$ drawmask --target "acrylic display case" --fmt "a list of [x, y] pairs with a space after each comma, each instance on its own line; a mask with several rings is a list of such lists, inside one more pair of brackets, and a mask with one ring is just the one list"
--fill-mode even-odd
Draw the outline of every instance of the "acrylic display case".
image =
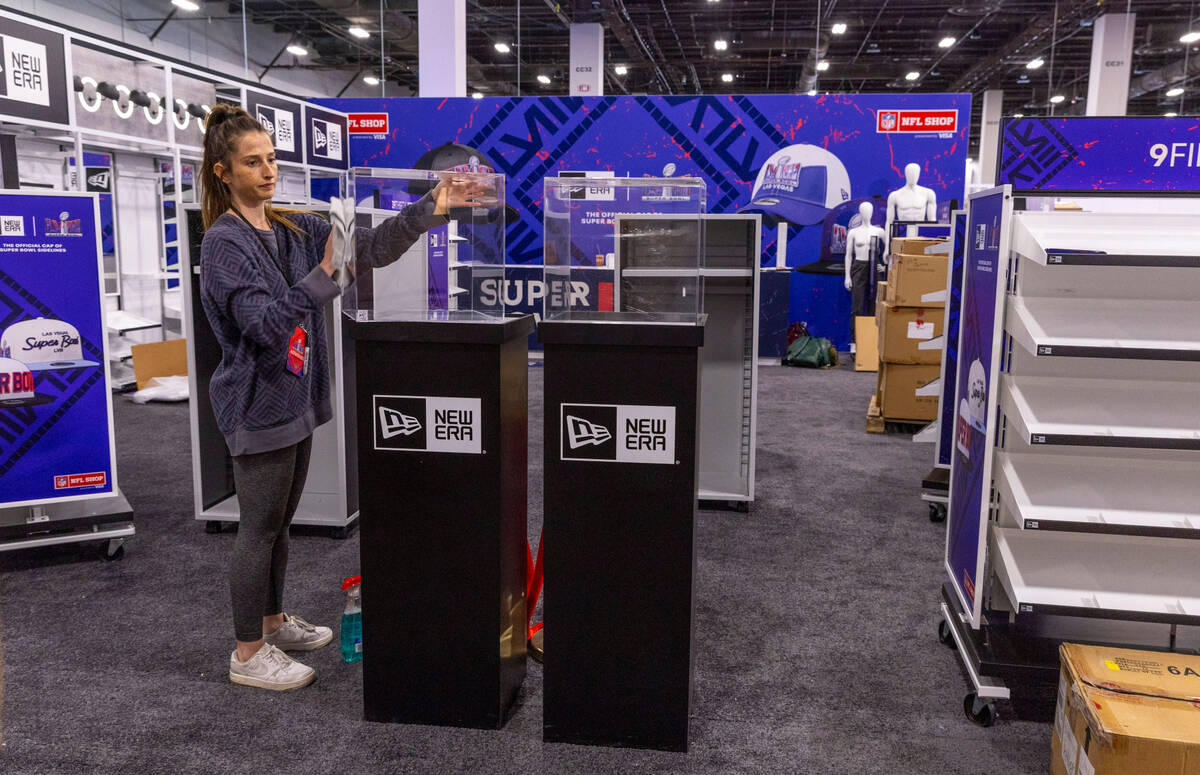
[[[356, 204], [356, 255], [352, 266], [356, 280], [344, 293], [342, 303], [345, 314], [359, 322], [418, 320], [478, 320], [505, 316], [502, 289], [505, 248], [505, 176], [468, 170], [439, 172], [358, 167], [350, 171], [348, 192]], [[410, 211], [413, 220], [368, 234], [363, 229], [378, 227], [398, 212]]]
[[[584, 322], [694, 322], [703, 311], [703, 282], [701, 274], [706, 193], [704, 181], [694, 178], [571, 178], [548, 178], [544, 181], [545, 319]], [[598, 301], [586, 310], [581, 301], [589, 295]]]

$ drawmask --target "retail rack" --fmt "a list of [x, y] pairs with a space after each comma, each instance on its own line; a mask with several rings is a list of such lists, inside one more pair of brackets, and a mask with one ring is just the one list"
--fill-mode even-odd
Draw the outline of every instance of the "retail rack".
[[[744, 214], [704, 214], [703, 221], [702, 309], [708, 316], [702, 353], [699, 500], [727, 502], [743, 512], [754, 499], [757, 394], [757, 358], [761, 216]], [[617, 311], [634, 308], [643, 300], [654, 299], [660, 290], [658, 281], [689, 270], [671, 266], [670, 255], [651, 256], [632, 247], [645, 225], [669, 223], [671, 216], [641, 214], [634, 216], [616, 215], [616, 239], [614, 304]]]
[[[983, 600], [974, 612], [960, 593], [948, 558], [939, 637], [958, 649], [974, 687], [963, 703], [968, 716], [986, 726], [995, 716], [991, 702], [1008, 696], [1011, 681], [1057, 679], [1056, 643], [1073, 639], [1167, 650], [1194, 648], [1200, 620], [1200, 476], [1200, 303], [1200, 260], [1196, 256], [1200, 227], [1193, 216], [1016, 211], [1007, 225], [1009, 253], [1001, 256], [998, 284], [1002, 307], [998, 389], [988, 397], [987, 415], [996, 421], [995, 449], [983, 480], [979, 534], [983, 557], [975, 595]], [[951, 490], [952, 501], [968, 494]], [[948, 530], [948, 557], [954, 528]]]

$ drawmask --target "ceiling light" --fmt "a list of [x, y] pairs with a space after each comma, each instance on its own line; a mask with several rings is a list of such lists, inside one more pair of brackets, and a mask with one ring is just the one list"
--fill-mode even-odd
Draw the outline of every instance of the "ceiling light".
[[301, 57], [308, 55], [308, 51], [304, 46], [297, 43], [291, 43], [286, 47], [286, 51], [296, 56]]
[[817, 92], [817, 90], [816, 89], [812, 89], [807, 92], [808, 97], [809, 96], [816, 96]]
[[1181, 43], [1189, 44], [1200, 40], [1200, 32], [1190, 31], [1179, 38]]
[[828, 70], [830, 66], [829, 62], [825, 60], [821, 60], [816, 66], [816, 69], [823, 72]]
[[1013, 116], [1015, 118], [1023, 118], [1025, 114], [1021, 113], [1014, 113]]
[[951, 36], [946, 36], [941, 39], [938, 44], [939, 48], [949, 48], [953, 46], [957, 39]]
[[544, 74], [537, 74], [536, 78], [538, 82], [544, 85], [547, 85], [551, 83], [551, 78]]
[[916, 71], [910, 71], [905, 75], [905, 79], [909, 81], [915, 81], [920, 77], [920, 73]]
[[198, 3], [193, 0], [171, 0], [171, 4], [184, 11], [191, 12], [198, 11], [200, 7]]
[[359, 38], [368, 38], [371, 34], [360, 26], [352, 26], [348, 28], [348, 32], [353, 36]]
[[1035, 70], [1042, 67], [1045, 64], [1044, 59], [1039, 57], [1030, 61], [1026, 64], [1026, 68], [1031, 70]]
[[380, 80], [378, 77], [371, 75], [365, 75], [362, 80], [367, 84], [371, 86], [376, 86], [380, 84]]
[[1177, 113], [1175, 112], [1165, 112], [1167, 113], [1163, 113], [1164, 117], [1177, 117]]
[[1050, 98], [1050, 103], [1055, 104], [1062, 103], [1066, 98], [1062, 95], [1055, 95]]
[[614, 69], [615, 74], [619, 76], [623, 76], [627, 74], [628, 70], [625, 65], [617, 65]]
[[472, 99], [482, 99], [484, 95], [480, 92], [476, 91], [471, 94]]
[[844, 23], [834, 23], [831, 28], [831, 33], [835, 35], [840, 35], [844, 34], [847, 30], [847, 25]]
[[507, 54], [511, 52], [511, 48], [508, 43], [502, 42], [496, 42], [494, 45], [495, 50], [501, 53]]
[[728, 46], [728, 42], [724, 39], [716, 39], [713, 44], [715, 49], [719, 51], [727, 50]]
[[1182, 95], [1184, 92], [1184, 88], [1180, 87], [1173, 87], [1166, 92], [1166, 97], [1176, 97]]
[[734, 78], [733, 74], [729, 73], [724, 73], [721, 77], [721, 81], [728, 83], [733, 82]]

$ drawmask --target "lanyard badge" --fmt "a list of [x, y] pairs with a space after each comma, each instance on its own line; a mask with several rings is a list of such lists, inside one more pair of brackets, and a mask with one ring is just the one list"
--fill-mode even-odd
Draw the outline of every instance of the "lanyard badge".
[[302, 325], [297, 325], [289, 341], [286, 364], [287, 370], [300, 378], [307, 372], [309, 349], [307, 341], [308, 335], [307, 329]]

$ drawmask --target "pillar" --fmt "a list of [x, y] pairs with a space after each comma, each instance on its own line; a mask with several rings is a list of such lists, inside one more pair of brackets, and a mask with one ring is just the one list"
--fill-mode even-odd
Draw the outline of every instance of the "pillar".
[[419, 80], [419, 96], [424, 97], [466, 97], [466, 15], [465, 0], [419, 0], [418, 12]]

